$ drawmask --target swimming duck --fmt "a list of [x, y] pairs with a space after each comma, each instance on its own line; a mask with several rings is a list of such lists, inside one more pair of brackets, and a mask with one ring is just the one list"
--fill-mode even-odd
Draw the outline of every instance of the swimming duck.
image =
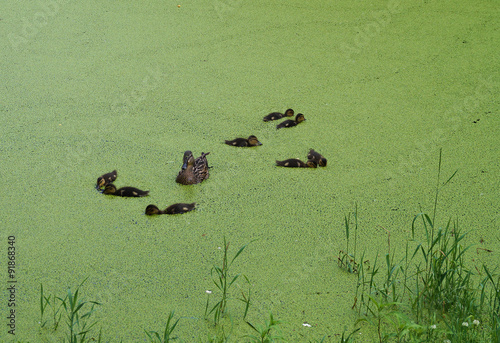
[[307, 162], [304, 162], [298, 159], [288, 159], [286, 160], [280, 161], [276, 160], [276, 164], [277, 166], [288, 167], [309, 168], [316, 168], [317, 166], [316, 162], [312, 160], [308, 160]]
[[160, 209], [156, 206], [151, 204], [147, 206], [145, 212], [146, 215], [165, 214], [180, 214], [191, 211], [195, 208], [196, 203], [176, 203], [174, 204], [169, 206], [164, 210], [158, 210]]
[[276, 128], [278, 129], [286, 127], [292, 127], [297, 125], [303, 121], [305, 121], [306, 120], [303, 114], [301, 113], [299, 113], [295, 118], [295, 120], [286, 120], [277, 125]]
[[307, 156], [308, 159], [315, 161], [318, 165], [322, 167], [326, 167], [327, 163], [327, 159], [323, 156], [317, 152], [313, 149], [310, 149], [310, 151]]
[[117, 189], [115, 185], [111, 183], [106, 186], [102, 193], [105, 194], [118, 196], [127, 197], [140, 197], [147, 196], [149, 192], [150, 191], [143, 191], [137, 188], [133, 187], [124, 187]]
[[176, 182], [185, 185], [197, 184], [203, 181], [209, 177], [209, 168], [208, 163], [206, 157], [209, 153], [204, 153], [202, 152], [201, 156], [195, 159], [194, 158], [191, 151], [187, 151], [184, 153], [182, 169], [179, 173], [176, 179]]
[[273, 112], [267, 115], [262, 120], [266, 122], [280, 119], [284, 117], [290, 117], [294, 115], [294, 110], [292, 109], [288, 109], [284, 112], [286, 113], [277, 112]]
[[117, 176], [117, 171], [115, 170], [111, 172], [103, 175], [98, 178], [97, 180], [96, 189], [99, 189], [111, 183], [116, 180]]
[[233, 140], [226, 140], [225, 143], [226, 144], [233, 146], [241, 147], [258, 146], [263, 144], [258, 140], [256, 136], [252, 135], [247, 138], [249, 139], [241, 138], [237, 138]]

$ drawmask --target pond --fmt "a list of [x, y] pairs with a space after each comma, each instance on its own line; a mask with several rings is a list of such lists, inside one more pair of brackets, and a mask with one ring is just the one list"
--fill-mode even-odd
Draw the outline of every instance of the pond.
[[[80, 2], [55, 1], [4, 4], [0, 20], [3, 86], [1, 110], [2, 244], [15, 247], [15, 272], [3, 274], [1, 341], [57, 342], [67, 334], [64, 316], [55, 332], [50, 303], [40, 317], [40, 286], [54, 302], [79, 288], [79, 299], [98, 302], [92, 317], [106, 341], [140, 342], [147, 338], [144, 330], [162, 332], [172, 310], [179, 321], [174, 333], [184, 342], [206, 341], [224, 331], [232, 343], [254, 333], [246, 321], [261, 326], [272, 312], [283, 337], [290, 342], [339, 341], [343, 331], [351, 332], [358, 316], [353, 309], [357, 277], [337, 267], [338, 252], [346, 249], [345, 217], [352, 219], [357, 205], [357, 252], [372, 262], [390, 252], [402, 257], [415, 214], [433, 212], [440, 150], [442, 149], [441, 184], [458, 170], [447, 186], [440, 188], [436, 220], [440, 226], [457, 219], [470, 248], [466, 263], [485, 262], [492, 270], [498, 266], [500, 246], [499, 219], [499, 47], [498, 14], [491, 2], [381, 1], [225, 1]], [[213, 282], [213, 266], [222, 266], [225, 239], [229, 244], [229, 260], [248, 243], [230, 266], [228, 278], [241, 274], [230, 288], [226, 315], [214, 329], [214, 314], [206, 315], [222, 295]], [[201, 183], [187, 186], [175, 182], [185, 150], [191, 150], [196, 158], [207, 151], [210, 177]], [[150, 191], [148, 197], [126, 198], [100, 194], [94, 187], [98, 176], [117, 169], [116, 186], [131, 186]], [[286, 168], [276, 166], [276, 160], [298, 158], [305, 161], [311, 147], [328, 159], [326, 168]], [[291, 108], [307, 119], [295, 127], [275, 129], [280, 121], [264, 122], [263, 116]], [[195, 211], [177, 215], [147, 216], [143, 212], [150, 203], [162, 208], [178, 203], [197, 203]], [[245, 148], [228, 146], [223, 141], [255, 135], [263, 145]], [[15, 336], [6, 329], [12, 304], [8, 288], [15, 284]], [[375, 329], [365, 325], [356, 335], [360, 341], [376, 341]], [[245, 301], [249, 294], [251, 301], [244, 321]]]

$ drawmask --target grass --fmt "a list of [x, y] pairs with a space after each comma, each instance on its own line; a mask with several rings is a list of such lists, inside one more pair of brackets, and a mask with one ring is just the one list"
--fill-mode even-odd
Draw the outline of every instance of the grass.
[[[350, 334], [346, 336], [346, 333], [347, 329], [344, 329], [344, 331], [342, 334], [340, 341], [340, 343], [349, 343], [354, 342], [355, 337], [354, 335], [361, 329], [359, 328], [355, 329], [350, 333]], [[323, 341], [322, 339], [321, 343]]]
[[51, 294], [47, 296], [45, 295], [43, 286], [41, 283], [40, 286], [40, 329], [44, 328], [48, 324], [48, 319], [45, 319], [44, 317], [47, 307], [50, 307], [52, 314], [52, 330], [57, 330], [59, 324], [62, 316], [62, 312], [61, 311], [62, 307], [62, 303], [55, 301], [57, 300], [55, 296]]
[[57, 298], [61, 301], [66, 313], [66, 321], [68, 329], [68, 341], [71, 343], [83, 343], [96, 339], [92, 338], [86, 339], [91, 330], [97, 323], [96, 321], [92, 322], [90, 319], [94, 311], [94, 307], [101, 304], [94, 301], [82, 301], [79, 297], [80, 288], [86, 280], [86, 278], [77, 288], [73, 295], [69, 288], [65, 298]]
[[[403, 258], [397, 262], [394, 251], [385, 254], [382, 260], [376, 254], [373, 263], [360, 263], [356, 274], [357, 286], [354, 307], [359, 316], [350, 334], [343, 333], [339, 342], [356, 342], [356, 332], [364, 325], [374, 327], [377, 342], [476, 342], [500, 342], [500, 276], [484, 264], [473, 273], [466, 265], [466, 255], [472, 250], [462, 244], [466, 234], [461, 232], [458, 222], [448, 221], [444, 228], [436, 226], [429, 215], [421, 213], [417, 215], [412, 223], [412, 239], [418, 231], [417, 219], [421, 219], [424, 241], [419, 243], [415, 239], [408, 241]], [[62, 318], [66, 323], [66, 342], [102, 342], [102, 333], [95, 330], [97, 322], [90, 319], [99, 303], [92, 301], [82, 301], [80, 294], [85, 279], [76, 289], [74, 293], [69, 289], [63, 298], [46, 293], [44, 286], [40, 285], [40, 330], [59, 331]], [[213, 281], [220, 293], [220, 298], [211, 310], [227, 309], [230, 288], [242, 274], [231, 275], [229, 268], [248, 244], [240, 248], [233, 258], [229, 259], [229, 244], [224, 240], [225, 248], [221, 267], [214, 266], [212, 273]], [[275, 319], [272, 314], [261, 324], [247, 323], [253, 333], [244, 336], [245, 341], [256, 342], [285, 341], [278, 329], [281, 321]], [[179, 338], [172, 335], [181, 319], [174, 320], [174, 311], [169, 314], [164, 332], [145, 331], [150, 342], [167, 342]], [[220, 326], [217, 335], [199, 342], [232, 342], [231, 333], [225, 332], [224, 326]], [[240, 289], [242, 301], [245, 305], [243, 321], [249, 311], [251, 291], [249, 279], [244, 276], [248, 288], [246, 292]], [[205, 314], [210, 306], [207, 300]], [[366, 259], [364, 252], [359, 261]], [[222, 300], [226, 302], [225, 307], [221, 307]], [[410, 249], [412, 242], [416, 248]], [[479, 278], [478, 285], [473, 282]]]
[[173, 332], [175, 329], [180, 319], [180, 318], [176, 320], [176, 321], [172, 323], [174, 315], [174, 311], [171, 311], [167, 319], [167, 321], [162, 337], [158, 332], [154, 331], [149, 331], [149, 332], [145, 330], [145, 332], [150, 342], [153, 343], [159, 342], [160, 343], [167, 343], [177, 338], [178, 337], [170, 337]]
[[354, 231], [354, 248], [352, 254], [349, 249], [350, 231], [350, 223], [351, 213], [344, 217], [345, 228], [346, 240], [346, 251], [340, 250], [338, 255], [337, 262], [339, 267], [351, 273], [357, 273], [359, 268], [359, 264], [356, 260], [357, 232], [358, 227], [357, 214], [357, 202], [355, 205], [355, 210], [353, 214], [355, 222]]
[[486, 276], [482, 282], [481, 285], [480, 307], [487, 306], [488, 310], [487, 312], [489, 316], [488, 320], [490, 324], [491, 330], [491, 342], [500, 342], [500, 275], [493, 276], [493, 275], [485, 265], [483, 265], [484, 272], [486, 273]]
[[249, 280], [246, 275], [243, 275], [245, 279], [248, 286], [248, 290], [246, 293], [242, 290], [240, 291], [241, 293], [241, 298], [237, 299], [241, 301], [245, 304], [245, 308], [243, 316], [243, 320], [245, 320], [248, 313], [249, 308], [251, 303], [251, 285]]
[[[220, 293], [220, 297], [210, 311], [208, 311], [210, 299], [210, 292], [208, 295], [205, 311], [205, 318], [210, 314], [214, 313], [214, 324], [217, 325], [226, 313], [227, 309], [227, 303], [229, 299], [229, 290], [239, 277], [242, 274], [237, 274], [231, 278], [230, 273], [230, 268], [236, 259], [250, 243], [248, 243], [240, 248], [231, 260], [229, 260], [228, 255], [229, 247], [230, 243], [226, 241], [224, 236], [223, 248], [224, 246], [222, 262], [221, 266], [214, 265], [211, 272], [212, 281]], [[246, 307], [244, 317], [246, 317], [250, 303], [250, 289], [247, 296], [243, 293], [243, 300], [246, 304]], [[249, 285], [248, 278], [244, 277]]]
[[270, 315], [269, 320], [265, 320], [264, 325], [255, 324], [255, 325], [248, 322], [247, 323], [257, 335], [253, 334], [244, 336], [249, 339], [249, 342], [253, 342], [268, 343], [283, 340], [282, 336], [278, 334], [274, 334], [275, 331], [279, 331], [277, 327], [283, 322], [274, 319], [274, 318], [271, 312]]
[[83, 301], [80, 297], [80, 289], [87, 279], [81, 282], [73, 293], [69, 287], [64, 297], [57, 297], [54, 295], [45, 295], [43, 285], [40, 288], [40, 334], [42, 334], [42, 329], [46, 328], [48, 321], [44, 317], [47, 307], [52, 308], [52, 323], [51, 330], [54, 334], [58, 330], [60, 322], [64, 315], [67, 330], [65, 333], [66, 338], [62, 341], [72, 343], [101, 342], [102, 338], [102, 332], [96, 333], [93, 329], [97, 322], [91, 319], [96, 307], [100, 305], [97, 301]]
[[[391, 252], [389, 239], [384, 268], [379, 264], [377, 254], [372, 265], [361, 263], [357, 271], [357, 286], [353, 308], [357, 310], [359, 318], [354, 326], [365, 323], [375, 328], [378, 342], [428, 342], [432, 341], [471, 342], [500, 342], [500, 297], [499, 293], [500, 277], [491, 272], [485, 264], [481, 268], [468, 266], [466, 257], [472, 247], [464, 245], [466, 234], [461, 231], [458, 220], [448, 220], [443, 228], [436, 224], [439, 193], [456, 175], [457, 170], [443, 183], [441, 183], [442, 151], [440, 151], [435, 195], [432, 214], [420, 213], [415, 216], [411, 225], [411, 239], [407, 242], [405, 253], [400, 261], [395, 261], [395, 253]], [[419, 235], [424, 237], [421, 243], [416, 239]], [[481, 269], [487, 275], [481, 278]], [[338, 266], [345, 268], [345, 263]], [[415, 248], [409, 247], [415, 243]]]

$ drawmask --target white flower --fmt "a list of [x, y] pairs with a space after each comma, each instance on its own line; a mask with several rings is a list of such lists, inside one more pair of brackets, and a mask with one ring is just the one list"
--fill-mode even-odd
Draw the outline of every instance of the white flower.
[[204, 291], [208, 294], [212, 294], [212, 291], [208, 290]]
[[477, 319], [473, 321], [473, 324], [477, 326], [480, 324], [479, 319], [478, 321]]
[[451, 343], [451, 341], [447, 339], [442, 342], [444, 343]]
[[306, 327], [311, 327], [311, 325], [307, 323], [303, 323], [303, 326]]
[[436, 329], [437, 326], [434, 324], [435, 325], [431, 325], [430, 328], [431, 329]]
[[468, 327], [469, 325], [469, 323], [468, 322], [464, 322], [463, 321], [462, 326]]

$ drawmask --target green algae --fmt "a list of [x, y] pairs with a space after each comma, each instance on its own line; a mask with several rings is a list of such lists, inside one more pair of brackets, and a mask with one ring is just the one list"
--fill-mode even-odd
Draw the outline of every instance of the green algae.
[[[372, 256], [386, 248], [387, 233], [378, 224], [390, 230], [393, 247], [409, 238], [412, 218], [422, 208], [432, 208], [437, 151], [444, 147], [443, 174], [459, 170], [448, 190], [441, 195], [438, 218], [458, 216], [471, 233], [471, 242], [499, 251], [498, 226], [498, 74], [498, 13], [487, 0], [477, 3], [379, 1], [367, 3], [331, 2], [301, 3], [229, 2], [167, 3], [163, 2], [107, 4], [92, 1], [81, 3], [58, 1], [52, 6], [7, 4], [0, 22], [4, 99], [0, 107], [2, 140], [0, 170], [4, 181], [2, 207], [3, 236], [16, 235], [18, 255], [18, 317], [16, 339], [37, 341], [39, 283], [52, 293], [62, 294], [88, 277], [82, 295], [103, 304], [96, 314], [107, 338], [137, 341], [144, 338], [143, 328], [163, 328], [170, 311], [189, 318], [180, 321], [175, 333], [190, 342], [211, 332], [203, 317], [207, 289], [211, 289], [210, 268], [220, 257], [222, 236], [237, 247], [257, 238], [233, 266], [249, 277], [254, 293], [247, 320], [261, 323], [272, 312], [289, 341], [302, 341], [340, 333], [357, 318], [351, 310], [355, 279], [337, 269], [335, 256], [344, 243], [343, 217], [359, 202], [359, 252], [366, 248]], [[210, 151], [211, 176], [203, 184], [187, 187], [174, 183], [185, 149], [197, 154]], [[93, 187], [97, 176], [117, 168], [117, 185], [151, 190], [148, 198], [130, 199], [102, 196]], [[290, 170], [273, 166], [276, 159], [305, 158], [311, 147], [328, 157], [328, 168]], [[276, 131], [275, 124], [261, 122], [267, 113], [291, 107], [308, 119], [298, 127]], [[148, 204], [168, 205], [177, 202], [198, 202], [197, 210], [180, 216], [149, 218], [142, 213]], [[264, 145], [249, 150], [225, 146], [224, 140], [255, 134]], [[247, 324], [235, 323], [234, 338], [249, 334]], [[233, 317], [239, 317], [244, 305], [236, 301], [229, 304]], [[498, 253], [479, 257], [494, 264]], [[376, 30], [377, 17], [385, 13], [385, 21]], [[0, 339], [12, 339], [1, 330]]]

